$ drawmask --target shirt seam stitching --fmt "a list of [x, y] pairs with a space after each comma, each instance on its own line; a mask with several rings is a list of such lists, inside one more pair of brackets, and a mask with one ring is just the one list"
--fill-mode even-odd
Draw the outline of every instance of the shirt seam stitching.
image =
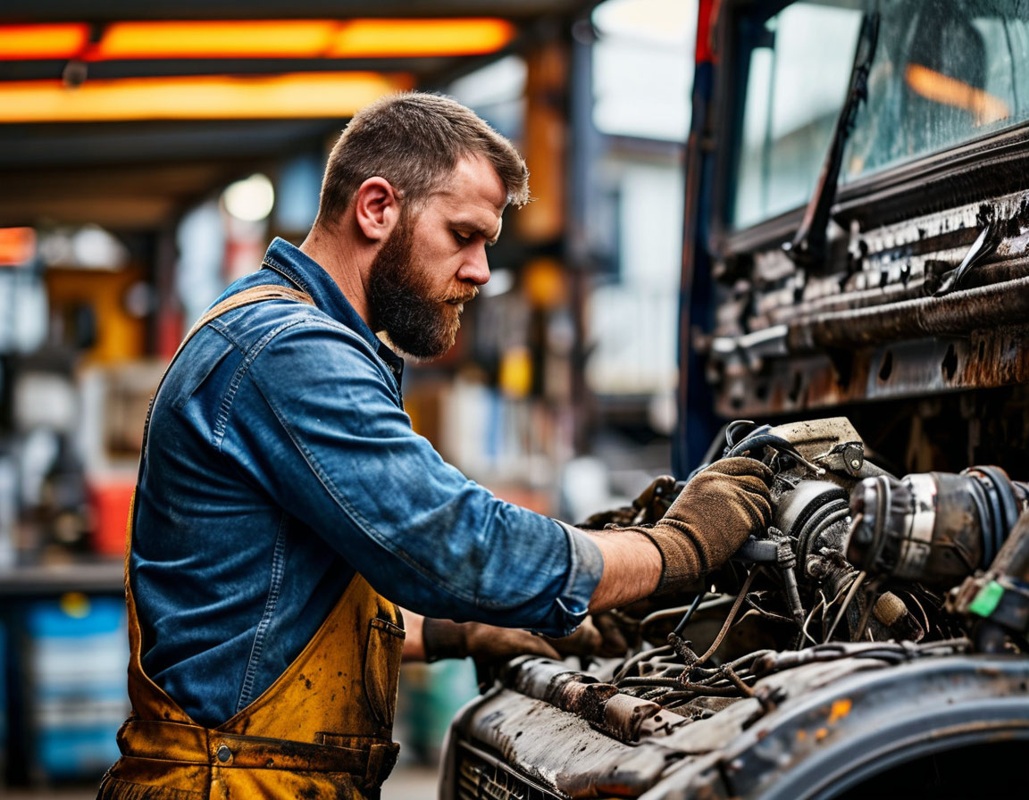
[[265, 640], [281, 595], [282, 581], [284, 577], [285, 538], [281, 519], [273, 553], [270, 584], [264, 610], [256, 629], [250, 656], [248, 660], [237, 706], [237, 712], [249, 705], [261, 658], [263, 654]]

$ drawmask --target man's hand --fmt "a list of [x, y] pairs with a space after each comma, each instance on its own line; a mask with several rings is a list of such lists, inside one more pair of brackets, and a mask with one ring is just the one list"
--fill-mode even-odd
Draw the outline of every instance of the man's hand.
[[424, 618], [421, 633], [425, 660], [429, 662], [445, 659], [470, 657], [478, 664], [491, 666], [501, 664], [520, 655], [536, 655], [560, 660], [568, 656], [618, 655], [625, 652], [624, 640], [620, 643], [600, 629], [588, 618], [571, 634], [565, 637], [555, 638], [534, 634], [526, 630], [507, 628], [472, 622], [459, 623], [448, 620]]
[[548, 639], [525, 630], [492, 626], [484, 623], [468, 622], [460, 623], [449, 620], [425, 618], [422, 625], [422, 636], [425, 660], [431, 662], [443, 659], [459, 659], [470, 657], [478, 663], [489, 665], [498, 665], [520, 655], [538, 655], [560, 660], [561, 655]]
[[765, 531], [771, 521], [771, 504], [769, 488], [773, 478], [773, 472], [760, 461], [746, 457], [731, 457], [717, 461], [696, 474], [683, 489], [662, 518], [651, 527], [634, 527], [625, 529], [641, 533], [649, 538], [661, 553], [663, 568], [657, 588], [658, 593], [695, 582], [701, 576], [723, 565], [750, 536]]

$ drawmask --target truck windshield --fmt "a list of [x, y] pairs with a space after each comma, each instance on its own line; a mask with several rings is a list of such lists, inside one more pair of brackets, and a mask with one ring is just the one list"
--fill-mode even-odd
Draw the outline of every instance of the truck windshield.
[[840, 173], [841, 184], [982, 137], [1024, 121], [1029, 115], [1029, 0], [801, 0], [769, 15], [768, 6], [739, 18], [734, 28], [733, 57], [740, 77], [735, 192], [729, 203], [733, 227], [743, 228], [805, 204], [814, 189], [849, 82], [857, 37], [863, 13], [876, 7], [881, 13], [879, 39], [869, 77], [868, 98], [859, 111]]

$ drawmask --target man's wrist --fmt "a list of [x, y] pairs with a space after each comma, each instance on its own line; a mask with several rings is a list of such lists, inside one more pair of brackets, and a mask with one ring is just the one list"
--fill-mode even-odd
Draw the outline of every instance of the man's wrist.
[[664, 567], [662, 553], [650, 537], [637, 528], [622, 528], [587, 533], [601, 549], [605, 565], [604, 574], [591, 600], [590, 609], [595, 612], [622, 606], [650, 596], [657, 589]]

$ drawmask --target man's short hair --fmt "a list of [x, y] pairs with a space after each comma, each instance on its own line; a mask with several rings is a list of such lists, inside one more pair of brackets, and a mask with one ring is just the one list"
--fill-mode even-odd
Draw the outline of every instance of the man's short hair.
[[484, 157], [494, 168], [506, 187], [509, 203], [519, 207], [529, 200], [528, 173], [524, 160], [511, 143], [468, 108], [446, 95], [423, 92], [404, 92], [382, 98], [359, 111], [345, 128], [330, 154], [322, 185], [317, 224], [331, 224], [345, 209], [362, 183], [370, 177], [382, 177], [398, 190], [406, 202], [417, 204], [442, 187], [462, 158], [476, 156]]

